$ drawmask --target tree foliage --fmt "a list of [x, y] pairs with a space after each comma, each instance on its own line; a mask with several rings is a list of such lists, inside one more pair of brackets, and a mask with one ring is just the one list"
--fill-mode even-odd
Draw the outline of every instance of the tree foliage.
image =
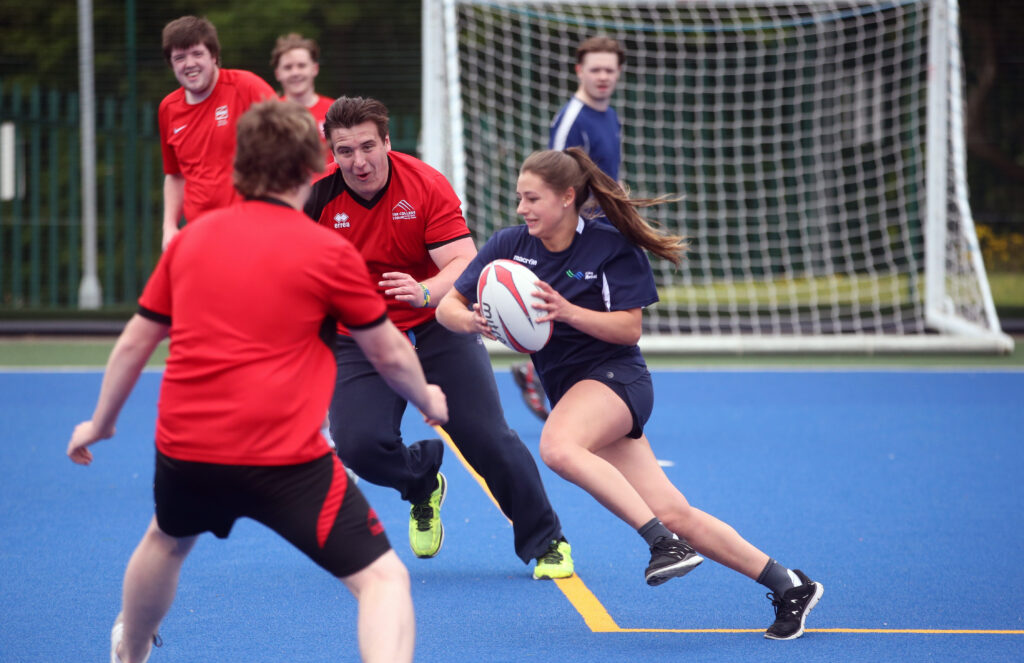
[[[418, 112], [419, 99], [420, 45], [420, 6], [415, 0], [392, 0], [321, 2], [310, 0], [213, 0], [202, 2], [191, 0], [135, 1], [135, 29], [136, 97], [141, 100], [158, 101], [177, 85], [161, 53], [161, 30], [167, 22], [185, 14], [205, 16], [217, 26], [224, 66], [253, 70], [277, 88], [268, 60], [277, 36], [293, 31], [318, 40], [322, 53], [318, 91], [330, 97], [348, 93], [377, 96], [395, 112]], [[74, 90], [78, 85], [78, 17], [76, 0], [53, 0], [48, 3], [0, 2], [0, 76], [4, 81]], [[131, 56], [126, 31], [126, 0], [93, 0], [96, 94], [126, 96], [132, 83], [125, 64]]]
[[1020, 1], [972, 0], [961, 4], [961, 18], [967, 86], [967, 143], [969, 152], [968, 171], [973, 209], [981, 221], [1024, 223], [1024, 115], [1021, 111], [1024, 101], [1024, 23], [1021, 19], [1024, 8]]

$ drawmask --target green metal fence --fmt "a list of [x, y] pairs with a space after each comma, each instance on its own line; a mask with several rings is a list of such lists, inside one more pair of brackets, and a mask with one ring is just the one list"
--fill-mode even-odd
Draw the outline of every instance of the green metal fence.
[[[6, 83], [0, 78], [0, 311], [68, 311], [77, 309], [82, 259], [80, 139], [78, 94]], [[96, 99], [96, 175], [98, 272], [104, 308], [132, 307], [160, 254], [163, 178], [155, 103], [143, 102], [133, 108], [128, 101], [109, 97]], [[415, 116], [392, 117], [391, 133], [394, 150], [415, 153], [419, 121]]]
[[[0, 79], [0, 305], [7, 310], [35, 309], [54, 310], [77, 308], [81, 271], [81, 192], [79, 103], [77, 94], [5, 84]], [[110, 97], [98, 99], [96, 112], [98, 273], [105, 307], [133, 303], [160, 253], [159, 238], [162, 174], [154, 104], [145, 102], [132, 109], [127, 102]]]

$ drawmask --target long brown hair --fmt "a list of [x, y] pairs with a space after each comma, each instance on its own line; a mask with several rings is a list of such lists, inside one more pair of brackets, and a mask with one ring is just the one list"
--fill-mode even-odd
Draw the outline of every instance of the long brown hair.
[[575, 194], [574, 205], [577, 212], [585, 216], [602, 214], [632, 243], [678, 265], [687, 247], [686, 237], [665, 233], [641, 215], [637, 209], [675, 201], [679, 199], [665, 196], [654, 198], [633, 198], [595, 164], [583, 150], [575, 146], [563, 151], [547, 150], [533, 153], [522, 163], [521, 172], [529, 172], [538, 176], [554, 191], [561, 192], [572, 188]]

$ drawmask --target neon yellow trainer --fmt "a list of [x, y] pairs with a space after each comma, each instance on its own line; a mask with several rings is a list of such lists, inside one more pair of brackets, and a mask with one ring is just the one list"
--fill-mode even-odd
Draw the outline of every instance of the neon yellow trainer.
[[538, 558], [533, 574], [534, 579], [553, 579], [568, 578], [574, 575], [574, 568], [570, 545], [563, 536], [561, 539], [551, 541], [546, 552]]
[[447, 483], [443, 474], [439, 472], [436, 477], [438, 485], [426, 501], [418, 503], [412, 505], [410, 513], [409, 534], [410, 547], [416, 556], [422, 558], [430, 558], [438, 555], [444, 540], [444, 530], [440, 515], [440, 510], [446, 496], [447, 488]]

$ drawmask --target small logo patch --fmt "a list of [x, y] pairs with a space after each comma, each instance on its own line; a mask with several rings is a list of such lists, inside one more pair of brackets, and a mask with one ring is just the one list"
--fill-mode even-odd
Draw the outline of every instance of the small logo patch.
[[349, 216], [345, 213], [338, 213], [333, 217], [334, 225], [335, 229], [348, 228], [352, 225], [348, 222]]
[[392, 212], [393, 220], [411, 220], [416, 218], [416, 212], [412, 205], [403, 199], [393, 207]]

